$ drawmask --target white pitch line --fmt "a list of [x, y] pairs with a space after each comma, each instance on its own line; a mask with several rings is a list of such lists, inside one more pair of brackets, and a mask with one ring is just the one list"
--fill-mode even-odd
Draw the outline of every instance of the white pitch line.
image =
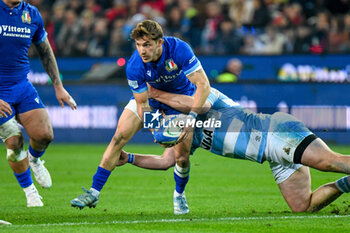
[[321, 216], [309, 215], [305, 215], [303, 216], [282, 216], [272, 217], [274, 216], [268, 217], [235, 217], [213, 218], [197, 218], [191, 219], [193, 218], [183, 219], [165, 219], [145, 220], [123, 221], [117, 221], [95, 222], [68, 222], [58, 223], [36, 224], [12, 225], [11, 227], [41, 227], [62, 226], [68, 226], [91, 225], [101, 225], [124, 224], [132, 224], [165, 223], [189, 222], [197, 222], [220, 221], [240, 221], [247, 220], [245, 221], [258, 220], [275, 220], [298, 219], [320, 219], [343, 218], [349, 218], [350, 215], [325, 215]]

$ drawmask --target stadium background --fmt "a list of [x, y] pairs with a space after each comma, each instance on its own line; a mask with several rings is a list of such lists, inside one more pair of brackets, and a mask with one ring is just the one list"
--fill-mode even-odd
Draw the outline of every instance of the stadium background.
[[[342, 144], [350, 142], [348, 131], [350, 124], [349, 103], [350, 55], [346, 55], [350, 50], [350, 0], [308, 0], [304, 1], [292, 0], [225, 0], [215, 1], [167, 0], [131, 1], [109, 0], [66, 1], [62, 0], [33, 0], [29, 3], [37, 6], [43, 15], [50, 42], [58, 59], [58, 63], [65, 86], [76, 100], [79, 106], [78, 111], [72, 112], [58, 107], [47, 76], [43, 70], [34, 50], [30, 49], [31, 67], [29, 78], [35, 85], [48, 109], [55, 130], [55, 142], [108, 142], [112, 136], [116, 127], [118, 117], [132, 94], [126, 83], [125, 68], [128, 58], [134, 49], [128, 34], [137, 22], [147, 18], [156, 20], [163, 26], [165, 35], [177, 36], [190, 43], [207, 73], [212, 85], [243, 105], [259, 112], [270, 113], [277, 111], [286, 111], [296, 116], [325, 140]], [[237, 82], [221, 84], [215, 82], [217, 76], [225, 69], [226, 63], [230, 58], [239, 58], [243, 64], [242, 72]], [[151, 135], [142, 130], [132, 141], [137, 143], [152, 142]]]

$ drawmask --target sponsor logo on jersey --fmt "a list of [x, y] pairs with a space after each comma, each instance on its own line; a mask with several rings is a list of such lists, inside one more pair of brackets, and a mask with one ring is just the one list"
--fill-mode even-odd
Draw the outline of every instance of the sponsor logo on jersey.
[[28, 11], [23, 11], [21, 18], [23, 23], [26, 23], [31, 24], [31, 19], [30, 15]]
[[259, 135], [255, 136], [255, 140], [256, 142], [260, 142], [261, 141], [261, 137], [262, 136]]
[[176, 65], [172, 59], [169, 59], [165, 61], [166, 67], [165, 67], [168, 72], [171, 72], [178, 69], [177, 65]]
[[201, 147], [207, 150], [210, 150], [212, 148], [213, 138], [213, 130], [208, 129], [204, 129], [203, 132], [203, 138], [201, 143]]
[[31, 29], [27, 27], [20, 27], [9, 25], [0, 25], [0, 35], [8, 37], [13, 37], [26, 38], [30, 38], [31, 36]]
[[173, 75], [161, 75], [160, 78], [165, 82], [169, 82], [173, 80], [177, 77], [182, 73], [182, 70], [179, 71], [179, 72]]

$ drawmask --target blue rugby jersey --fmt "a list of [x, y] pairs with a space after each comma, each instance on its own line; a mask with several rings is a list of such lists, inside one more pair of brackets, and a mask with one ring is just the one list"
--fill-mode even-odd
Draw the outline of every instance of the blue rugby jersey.
[[264, 151], [266, 144], [267, 135], [270, 125], [271, 115], [265, 114], [257, 114], [250, 111], [239, 106], [237, 106], [217, 110], [219, 111], [211, 110], [206, 114], [198, 116], [197, 120], [201, 120], [203, 121], [210, 118], [221, 121], [221, 128], [216, 128], [211, 125], [207, 127], [196, 128], [193, 139], [191, 152], [193, 153], [197, 147], [201, 147], [214, 153], [222, 156], [241, 159], [247, 159], [261, 163], [262, 161]]
[[181, 40], [173, 37], [164, 37], [163, 50], [162, 54], [158, 62], [143, 63], [142, 59], [136, 50], [128, 61], [126, 73], [129, 85], [133, 93], [141, 93], [147, 90], [146, 82], [158, 89], [173, 93], [189, 95], [193, 95], [195, 91], [195, 85], [189, 81], [186, 76], [201, 66], [199, 61], [188, 44]]
[[26, 79], [30, 69], [28, 55], [28, 49], [32, 43], [39, 44], [44, 41], [47, 36], [44, 26], [43, 20], [37, 8], [23, 1], [16, 7], [11, 10], [4, 2], [0, 0], [0, 87], [5, 88], [8, 86], [12, 85]]

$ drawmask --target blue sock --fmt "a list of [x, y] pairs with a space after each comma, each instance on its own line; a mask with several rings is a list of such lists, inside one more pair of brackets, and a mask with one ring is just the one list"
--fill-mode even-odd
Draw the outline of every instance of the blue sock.
[[33, 182], [31, 174], [30, 167], [25, 171], [25, 172], [17, 174], [18, 173], [14, 173], [15, 176], [18, 182], [22, 188], [25, 188], [31, 185]]
[[97, 170], [97, 171], [93, 177], [92, 189], [93, 188], [97, 190], [97, 191], [101, 191], [101, 190], [106, 182], [107, 182], [109, 175], [110, 177], [111, 172], [99, 166]]
[[186, 185], [189, 179], [190, 167], [189, 165], [187, 168], [183, 168], [179, 167], [176, 163], [174, 170], [174, 177], [176, 185], [175, 190], [180, 194], [184, 192], [185, 188]]
[[45, 150], [43, 151], [38, 151], [34, 149], [33, 149], [31, 145], [29, 145], [29, 151], [32, 156], [38, 158], [42, 156], [45, 152]]
[[349, 176], [346, 176], [341, 178], [335, 182], [336, 185], [339, 190], [345, 193], [349, 193], [350, 191], [350, 185]]

